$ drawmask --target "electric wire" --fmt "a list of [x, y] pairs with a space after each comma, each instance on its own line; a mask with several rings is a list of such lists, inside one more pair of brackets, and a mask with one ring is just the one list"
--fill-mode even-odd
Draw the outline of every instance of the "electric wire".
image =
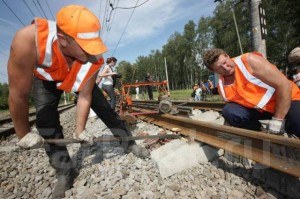
[[[114, 12], [113, 16], [110, 22], [110, 24], [107, 28], [107, 32], [105, 40], [105, 43], [109, 38], [109, 34], [110, 36], [109, 32], [111, 29], [113, 25], [114, 17], [115, 19], [116, 12]], [[118, 0], [116, 4], [117, 6], [119, 2], [119, 0]]]
[[44, 11], [44, 10], [39, 1], [40, 0], [36, 0], [38, 5], [42, 11], [44, 15], [46, 18], [47, 20], [48, 18], [45, 12]]
[[110, 0], [107, 0], [106, 3], [104, 12], [104, 16], [102, 20], [102, 26], [101, 31], [101, 35], [103, 35], [103, 32], [105, 28], [104, 28], [106, 25], [105, 21], [106, 22], [105, 18], [106, 20], [106, 17], [107, 9], [109, 4], [108, 1]]
[[45, 17], [47, 16], [43, 16], [43, 15], [38, 8], [37, 4], [35, 0], [32, 0], [32, 1], [34, 4], [37, 10], [41, 17], [47, 18]]
[[134, 7], [116, 7], [113, 9], [134, 9], [141, 6], [147, 2], [151, 0], [147, 0], [145, 1], [139, 5], [135, 5]]
[[45, 0], [46, 4], [46, 6], [47, 6], [49, 10], [53, 20], [55, 21], [55, 18], [52, 11], [49, 6], [47, 2], [47, 0]]
[[27, 3], [26, 0], [23, 0], [23, 2], [32, 15], [34, 18], [35, 16], [33, 12]]
[[[133, 8], [133, 10], [128, 21], [127, 22], [127, 23], [121, 35], [120, 39], [119, 39], [117, 44], [112, 54], [112, 56], [113, 56], [116, 50], [117, 49], [120, 42], [126, 30], [129, 23], [130, 22], [136, 7], [136, 6]], [[136, 5], [138, 4], [139, 0], [137, 0], [137, 1]]]
[[16, 14], [7, 4], [4, 0], [2, 0], [2, 1], [12, 13], [25, 28], [25, 25], [21, 20]]
[[[107, 20], [105, 21], [109, 22], [113, 11], [114, 9], [113, 4], [115, 4], [110, 2], [109, 5], [112, 9], [111, 10], [109, 14], [109, 16]], [[114, 0], [114, 2], [115, 2], [115, 1]]]

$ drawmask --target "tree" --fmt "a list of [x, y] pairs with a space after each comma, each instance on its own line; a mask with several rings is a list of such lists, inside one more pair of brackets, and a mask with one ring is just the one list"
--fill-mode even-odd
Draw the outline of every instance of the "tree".
[[214, 11], [214, 15], [212, 19], [213, 39], [213, 44], [215, 47], [222, 48], [232, 56], [236, 56], [241, 54], [236, 30], [233, 18], [233, 11], [234, 11], [239, 32], [242, 47], [244, 52], [252, 51], [251, 44], [251, 29], [249, 7], [249, 3], [242, 3], [234, 4], [230, 1], [225, 1], [217, 6], [216, 10]]

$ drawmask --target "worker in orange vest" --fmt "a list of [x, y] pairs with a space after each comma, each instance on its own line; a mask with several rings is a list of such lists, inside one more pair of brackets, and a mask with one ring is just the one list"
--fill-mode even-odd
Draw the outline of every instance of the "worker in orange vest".
[[208, 69], [219, 74], [219, 79], [218, 86], [219, 92], [223, 98], [227, 103], [223, 109], [222, 114], [227, 122], [232, 126], [254, 130], [261, 130], [261, 125], [260, 121], [265, 124], [265, 128], [271, 133], [278, 134], [286, 132], [290, 134], [294, 134], [300, 137], [300, 125], [299, 121], [300, 111], [300, 91], [296, 84], [285, 77], [277, 68], [261, 55], [257, 53], [246, 53], [234, 58], [230, 58], [228, 54], [222, 49], [213, 48], [206, 51], [203, 56], [204, 63]]
[[[98, 19], [93, 13], [83, 6], [75, 5], [69, 5], [60, 9], [56, 16], [56, 22], [40, 18], [35, 18], [30, 25], [26, 26], [18, 31], [15, 35], [11, 45], [11, 50], [8, 62], [9, 96], [9, 106], [17, 137], [19, 138], [18, 146], [27, 149], [45, 147], [51, 166], [56, 170], [57, 178], [57, 183], [52, 193], [52, 198], [63, 198], [65, 195], [65, 191], [69, 189], [76, 174], [75, 169], [68, 152], [66, 146], [51, 144], [45, 145], [45, 138], [64, 138], [63, 131], [59, 119], [58, 105], [63, 91], [70, 92], [74, 92], [78, 94], [76, 123], [76, 133], [75, 138], [81, 141], [89, 144], [93, 144], [93, 136], [86, 131], [85, 127], [89, 112], [90, 107], [94, 110], [98, 117], [102, 119], [115, 136], [131, 136], [131, 133], [119, 118], [116, 112], [112, 110], [101, 92], [95, 84], [96, 77], [99, 70], [104, 61], [101, 55], [108, 50], [99, 36], [100, 28], [100, 24]], [[150, 155], [146, 149], [139, 146], [134, 142], [124, 142], [122, 145], [126, 151], [130, 151], [137, 156], [142, 157], [146, 157]], [[29, 110], [28, 99], [32, 89], [36, 110], [36, 128], [30, 129], [28, 114]]]

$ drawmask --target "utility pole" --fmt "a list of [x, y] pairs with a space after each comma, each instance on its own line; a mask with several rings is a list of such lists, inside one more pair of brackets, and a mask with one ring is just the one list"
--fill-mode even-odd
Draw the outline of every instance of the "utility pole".
[[170, 90], [168, 76], [168, 72], [167, 68], [166, 57], [164, 57], [165, 65], [165, 70], [167, 83], [168, 95], [170, 95], [169, 92], [170, 94]]
[[255, 52], [256, 51], [257, 51], [263, 54], [265, 58], [267, 58], [266, 47], [266, 41], [265, 39], [267, 35], [266, 24], [265, 15], [265, 11], [262, 7], [261, 4], [261, 0], [251, 0], [250, 6], [251, 16], [252, 39], [252, 44]]
[[243, 54], [243, 51], [240, 38], [239, 33], [238, 27], [236, 21], [234, 10], [232, 5], [231, 7], [231, 9], [233, 16], [234, 22], [237, 34], [239, 44], [240, 48], [241, 54]]

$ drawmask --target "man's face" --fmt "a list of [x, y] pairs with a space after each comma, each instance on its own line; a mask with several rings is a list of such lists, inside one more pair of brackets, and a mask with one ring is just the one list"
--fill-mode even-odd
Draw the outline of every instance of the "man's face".
[[230, 58], [229, 56], [221, 54], [216, 62], [213, 63], [212, 67], [213, 71], [217, 73], [222, 76], [229, 76], [233, 74], [234, 72], [234, 63]]
[[81, 62], [85, 63], [87, 62], [90, 55], [85, 52], [78, 44], [75, 40], [72, 40], [68, 42], [69, 44], [68, 43], [68, 48], [69, 56], [70, 56]]

